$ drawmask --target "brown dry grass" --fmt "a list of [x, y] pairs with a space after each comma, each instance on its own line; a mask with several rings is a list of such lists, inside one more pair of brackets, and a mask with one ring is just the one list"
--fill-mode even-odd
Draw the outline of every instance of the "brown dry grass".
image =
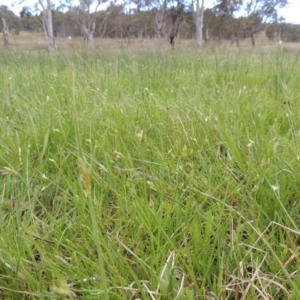
[[[150, 52], [171, 52], [171, 47], [166, 39], [159, 40], [153, 39], [138, 39], [134, 38], [126, 39], [105, 39], [95, 38], [95, 48], [104, 52], [114, 53], [118, 53], [125, 50], [136, 54]], [[30, 52], [34, 51], [38, 52], [43, 51], [47, 52], [47, 44], [45, 40], [43, 32], [21, 32], [17, 35], [13, 34], [10, 35], [10, 43], [9, 50], [12, 51]], [[215, 41], [211, 41], [202, 48], [201, 51], [210, 51], [216, 49], [224, 50], [229, 48], [232, 52], [238, 49], [248, 50], [253, 49], [250, 39], [245, 39], [240, 41], [240, 47], [238, 48], [229, 41], [222, 41], [220, 44]], [[86, 48], [82, 37], [72, 38], [73, 39], [63, 38], [57, 38], [56, 41], [60, 53], [67, 53], [71, 50], [85, 50]], [[194, 40], [189, 40], [177, 39], [175, 46], [176, 51], [183, 52], [193, 52], [198, 50], [197, 46]], [[272, 42], [268, 41], [263, 32], [256, 36], [256, 43], [259, 48], [272, 48], [278, 46], [278, 42]], [[290, 44], [282, 44], [283, 47], [291, 49], [299, 49], [299, 44], [288, 43]], [[0, 51], [4, 51], [2, 42], [0, 45]]]

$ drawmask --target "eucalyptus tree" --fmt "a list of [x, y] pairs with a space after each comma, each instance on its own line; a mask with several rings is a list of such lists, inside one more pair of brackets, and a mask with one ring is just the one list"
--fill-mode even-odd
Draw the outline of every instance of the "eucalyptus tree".
[[10, 32], [18, 33], [21, 27], [20, 20], [15, 14], [13, 11], [8, 8], [8, 6], [4, 5], [0, 5], [0, 30], [3, 34], [3, 38], [4, 46], [6, 49], [9, 45], [9, 38]]
[[45, 38], [47, 42], [49, 51], [53, 51], [57, 50], [56, 42], [55, 40], [53, 28], [52, 14], [52, 10], [54, 7], [50, 0], [38, 0], [36, 7], [39, 8], [42, 13], [42, 18], [43, 28], [45, 36]]
[[191, 2], [187, 0], [133, 0], [133, 3], [137, 6], [137, 10], [149, 10], [155, 11], [155, 34], [157, 39], [163, 37], [167, 39], [171, 45], [174, 50], [175, 43], [175, 39], [178, 33], [179, 28], [185, 17], [185, 14]]
[[204, 12], [205, 6], [204, 8], [205, 1], [203, 0], [196, 0], [195, 7], [194, 15], [196, 30], [196, 38], [198, 46], [201, 46], [203, 41], [203, 26]]
[[7, 18], [10, 18], [10, 13], [14, 14], [10, 11], [9, 11], [7, 6], [3, 5], [1, 5], [0, 8], [0, 14], [2, 29], [3, 36], [4, 48], [8, 48], [9, 44], [9, 29], [7, 21]]
[[4, 48], [8, 48], [9, 42], [9, 31], [6, 20], [4, 15], [0, 10], [0, 16], [2, 24], [3, 39], [4, 43]]
[[277, 22], [277, 13], [278, 9], [286, 6], [290, 2], [287, 0], [252, 0], [250, 1], [244, 1], [242, 8], [245, 10], [247, 19], [246, 28], [250, 35], [252, 45], [255, 46], [255, 39], [254, 34], [261, 30], [262, 26], [260, 25], [272, 22]]
[[239, 44], [239, 40], [240, 32], [241, 28], [235, 26], [235, 22], [234, 15], [238, 9], [238, 5], [242, 2], [239, 0], [220, 0], [215, 6], [210, 9], [206, 11], [206, 19], [209, 27], [212, 33], [217, 39], [219, 43], [224, 39], [230, 39], [230, 37], [232, 42], [235, 36], [238, 44]]
[[169, 0], [133, 0], [132, 2], [136, 7], [138, 12], [139, 11], [151, 11], [155, 12], [154, 28], [155, 32], [155, 37], [159, 39], [163, 37], [166, 37], [166, 21], [165, 19], [167, 11], [168, 5]]
[[168, 12], [171, 17], [171, 26], [170, 26], [168, 38], [173, 50], [174, 50], [175, 44], [175, 37], [177, 36], [180, 24], [183, 22], [185, 15], [184, 16], [185, 10], [185, 2], [183, 1], [176, 1], [176, 3], [175, 4], [173, 0], [172, 2], [173, 6], [168, 10]]
[[[107, 0], [81, 0], [77, 1], [69, 0], [64, 0], [65, 6], [68, 6], [69, 10], [72, 14], [74, 21], [77, 23], [81, 30], [81, 32], [87, 45], [88, 49], [92, 50], [95, 46], [94, 41], [94, 35], [96, 28], [96, 21], [99, 16], [103, 15], [103, 10], [106, 10], [106, 6]], [[107, 18], [109, 17], [109, 12], [108, 10], [104, 20], [101, 24], [105, 26], [107, 22]]]
[[282, 41], [287, 42], [295, 42], [299, 43], [300, 41], [300, 25], [298, 24], [282, 23], [274, 23], [267, 25], [265, 32], [268, 39], [272, 41], [274, 41], [274, 40], [278, 42]]
[[31, 8], [27, 6], [24, 6], [20, 12], [19, 15], [21, 16], [17, 19], [19, 20], [21, 30], [29, 32], [32, 31], [36, 31], [40, 30], [41, 25], [40, 16], [33, 14]]
[[273, 21], [277, 21], [277, 12], [279, 8], [282, 8], [289, 4], [289, 0], [219, 0], [218, 4], [216, 5], [214, 9], [217, 14], [222, 13], [235, 17], [238, 15], [243, 18], [243, 27], [251, 38], [251, 42], [254, 47], [255, 45], [255, 34], [261, 30], [265, 24]]
[[[32, 5], [32, 1], [26, 0], [22, 0], [18, 3], [23, 4], [27, 3], [26, 9], [35, 13], [36, 13], [40, 12], [42, 17], [42, 25], [45, 36], [46, 41], [48, 46], [48, 50], [52, 52], [57, 50], [56, 42], [55, 40], [53, 28], [52, 14], [52, 10], [55, 8], [54, 0], [37, 0]], [[23, 13], [24, 7], [22, 11], [21, 13]]]

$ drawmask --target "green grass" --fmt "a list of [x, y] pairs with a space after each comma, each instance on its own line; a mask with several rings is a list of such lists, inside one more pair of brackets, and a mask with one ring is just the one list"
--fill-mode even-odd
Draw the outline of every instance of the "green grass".
[[102, 52], [96, 54], [74, 53], [68, 56], [39, 54], [3, 54], [0, 58], [0, 97], [0, 192], [0, 299], [62, 299], [76, 297], [85, 299], [300, 299], [299, 259], [300, 161], [300, 113], [299, 104], [300, 60], [296, 52], [287, 49], [259, 50], [226, 52], [139, 54], [121, 53], [113, 55]]

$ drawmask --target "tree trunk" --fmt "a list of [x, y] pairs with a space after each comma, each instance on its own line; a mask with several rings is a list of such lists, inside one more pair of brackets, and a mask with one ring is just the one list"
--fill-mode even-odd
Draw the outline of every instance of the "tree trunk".
[[183, 18], [182, 16], [178, 16], [173, 18], [173, 23], [170, 32], [169, 37], [169, 41], [172, 47], [172, 50], [174, 50], [175, 46], [175, 38], [178, 33], [178, 31], [179, 27], [183, 20]]
[[50, 52], [56, 51], [57, 48], [56, 45], [53, 30], [52, 16], [51, 5], [51, 1], [49, 0], [47, 0], [46, 4], [46, 8], [42, 0], [39, 0], [39, 2], [43, 9], [43, 27], [45, 35], [46, 40], [48, 44], [48, 48]]
[[104, 19], [101, 23], [99, 29], [100, 34], [100, 38], [104, 38], [104, 37], [106, 33], [107, 24], [109, 19], [110, 15], [111, 14], [107, 13], [104, 18]]
[[[196, 29], [196, 33], [197, 45], [200, 46], [202, 45], [203, 39], [203, 28], [204, 10], [204, 0], [199, 0], [197, 0], [196, 4], [195, 21]], [[200, 1], [201, 1], [201, 7], [200, 5]]]
[[209, 30], [210, 29], [206, 28], [205, 33], [205, 43], [208, 43], [210, 37], [209, 34]]
[[3, 37], [4, 43], [4, 47], [7, 48], [8, 48], [9, 44], [9, 31], [5, 18], [0, 14], [2, 22]]
[[164, 25], [164, 13], [162, 11], [158, 10], [156, 12], [156, 17], [155, 30], [156, 38], [160, 39], [161, 37]]
[[255, 46], [255, 40], [253, 31], [250, 29], [251, 42], [252, 46]]
[[94, 20], [91, 25], [90, 23], [89, 25], [90, 25], [88, 29], [85, 23], [82, 24], [82, 30], [84, 37], [84, 42], [85, 40], [87, 44], [87, 48], [90, 50], [93, 50], [95, 47], [94, 40], [95, 22]]
[[138, 32], [138, 39], [143, 39], [143, 29], [139, 29]]
[[90, 31], [87, 37], [87, 41], [88, 49], [94, 49], [95, 47], [93, 33], [91, 32]]

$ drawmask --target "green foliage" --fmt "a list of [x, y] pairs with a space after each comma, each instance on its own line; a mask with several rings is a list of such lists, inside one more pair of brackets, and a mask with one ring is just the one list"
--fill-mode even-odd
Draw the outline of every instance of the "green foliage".
[[299, 259], [298, 255], [300, 194], [299, 183], [300, 150], [299, 137], [300, 128], [298, 102], [300, 73], [297, 53], [288, 50], [268, 51], [210, 53], [132, 54], [124, 52], [120, 54], [95, 53], [90, 55], [75, 53], [67, 57], [30, 54], [1, 55], [0, 152], [0, 217], [1, 221], [0, 250], [0, 295], [7, 299], [59, 299], [76, 296], [81, 299], [196, 299], [200, 298], [231, 299], [237, 296], [244, 299], [280, 299], [299, 299]]
[[[0, 17], [3, 17], [5, 20], [7, 25], [10, 30], [14, 30], [16, 34], [18, 34], [20, 29], [20, 23], [17, 17], [12, 11], [8, 9], [8, 7], [4, 5], [0, 5]], [[3, 32], [3, 25], [1, 21], [0, 24], [0, 31]]]
[[295, 24], [281, 23], [272, 23], [274, 24], [269, 24], [266, 28], [266, 36], [267, 36], [269, 40], [281, 40], [285, 42], [299, 42], [300, 40], [300, 25]]

